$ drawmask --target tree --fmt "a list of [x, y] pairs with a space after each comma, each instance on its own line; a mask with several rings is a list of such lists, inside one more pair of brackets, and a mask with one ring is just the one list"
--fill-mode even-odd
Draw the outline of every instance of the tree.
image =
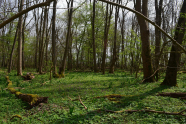
[[106, 16], [105, 21], [104, 36], [104, 46], [102, 60], [102, 71], [104, 75], [105, 73], [105, 66], [106, 52], [108, 41], [108, 37], [110, 25], [112, 14], [113, 10], [113, 6], [111, 4], [110, 7], [110, 12], [109, 9], [109, 5], [107, 2], [106, 10], [106, 14], [105, 12]]
[[[168, 63], [167, 69], [166, 71], [166, 75], [164, 81], [161, 83], [162, 85], [175, 86], [177, 85], [177, 73], [179, 66], [181, 56], [181, 52], [183, 52], [178, 48], [180, 47], [176, 46], [173, 42], [172, 46], [170, 56]], [[183, 44], [182, 43], [184, 39], [186, 28], [185, 30], [186, 24], [186, 0], [184, 0], [180, 13], [180, 17], [179, 17], [175, 32], [174, 38], [179, 44]]]
[[[19, 27], [18, 25], [19, 30], [18, 39], [18, 62], [17, 71], [17, 75], [22, 75], [22, 22], [23, 18], [22, 20], [22, 14], [19, 18], [19, 25], [18, 23]], [[19, 11], [20, 13], [23, 9], [24, 0], [20, 0], [20, 6]]]
[[[142, 43], [142, 52], [143, 68], [144, 77], [143, 78], [145, 79], [144, 82], [154, 82], [155, 80], [154, 81], [154, 76], [150, 76], [154, 73], [153, 72], [151, 58], [150, 48], [149, 35], [149, 29], [147, 21], [146, 21], [138, 15], [137, 14], [137, 19], [140, 26], [140, 31]], [[143, 14], [143, 15], [147, 17], [148, 11], [147, 13], [148, 9], [148, 0], [136, 0], [136, 3], [134, 0], [135, 9], [139, 12]]]
[[[159, 61], [160, 47], [161, 36], [161, 32], [156, 28], [155, 29], [155, 69], [156, 71], [159, 67]], [[163, 5], [163, 0], [160, 0], [158, 4], [158, 2], [159, 1], [155, 0], [155, 5], [156, 17], [155, 21], [158, 26], [161, 27], [161, 15], [163, 6], [162, 3]], [[158, 75], [158, 70], [156, 73], [156, 80], [157, 82], [159, 78]]]
[[56, 8], [57, 0], [54, 0], [53, 5], [53, 9], [52, 24], [52, 56], [53, 70], [53, 74], [56, 74], [57, 73], [56, 68], [56, 32], [55, 28], [56, 14]]
[[1, 23], [0, 25], [0, 29], [5, 26], [5, 25], [9, 23], [15, 19], [26, 13], [27, 13], [32, 10], [39, 7], [45, 6], [49, 6], [51, 4], [49, 3], [55, 0], [47, 0], [46, 2], [40, 3], [32, 6], [16, 14], [10, 18], [9, 18]]
[[[70, 10], [68, 10], [68, 23], [67, 32], [66, 43], [65, 50], [62, 62], [59, 72], [59, 74], [63, 75], [61, 76], [64, 77], [66, 63], [66, 59], [68, 52], [70, 38], [71, 28], [72, 21], [73, 7], [73, 0], [69, 0], [71, 1], [67, 2], [67, 5]], [[71, 2], [71, 6], [70, 8], [70, 4]]]
[[[113, 55], [112, 61], [110, 67], [109, 73], [114, 73], [114, 67], [116, 62], [118, 58], [116, 50], [116, 46], [117, 36], [117, 23], [119, 15], [119, 8], [120, 7], [116, 6], [115, 15], [115, 24], [114, 37], [114, 42]], [[120, 3], [120, 0], [117, 0], [117, 3]]]
[[95, 38], [95, 0], [93, 0], [93, 10], [92, 14], [93, 12], [92, 21], [92, 37], [93, 49], [93, 53], [94, 67], [94, 72], [97, 72], [96, 57], [96, 51]]
[[16, 40], [17, 42], [18, 29], [19, 26], [17, 24], [16, 34], [15, 32], [14, 40], [11, 52], [9, 62], [8, 69], [8, 73], [12, 72], [11, 71], [12, 65], [13, 54], [15, 49]]

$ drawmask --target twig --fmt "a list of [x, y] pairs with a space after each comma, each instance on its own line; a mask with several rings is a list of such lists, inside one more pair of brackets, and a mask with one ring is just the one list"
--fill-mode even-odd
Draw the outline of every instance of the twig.
[[6, 25], [6, 24], [10, 23], [10, 22], [24, 14], [29, 12], [29, 11], [39, 7], [45, 6], [49, 6], [52, 1], [55, 1], [53, 0], [47, 0], [46, 2], [40, 3], [32, 6], [18, 13], [6, 20], [1, 23], [0, 24], [0, 29]]
[[98, 0], [109, 4], [113, 4], [112, 5], [120, 7], [128, 10], [136, 14], [144, 19], [150, 23], [156, 27], [154, 28], [156, 28], [160, 31], [171, 40], [173, 44], [177, 45], [182, 51], [183, 49], [183, 51], [186, 55], [186, 49], [182, 48], [184, 47], [180, 45], [182, 44], [180, 44], [167, 33], [162, 29], [154, 22], [152, 21], [141, 13], [135, 10], [125, 6], [121, 5], [117, 3], [106, 0]]
[[83, 103], [81, 100], [80, 96], [78, 95], [79, 96], [79, 100], [82, 105], [84, 106], [85, 110], [87, 110], [87, 108]]
[[41, 84], [41, 86], [42, 86], [48, 82], [50, 81], [51, 80], [47, 81]]
[[154, 76], [158, 70], [165, 68], [168, 68], [166, 67], [163, 67], [159, 68], [149, 77], [142, 80], [141, 83], [142, 83], [146, 80]]
[[186, 111], [186, 109], [184, 110], [183, 110], [177, 114], [181, 114]]
[[67, 97], [72, 101], [73, 101], [69, 96]]

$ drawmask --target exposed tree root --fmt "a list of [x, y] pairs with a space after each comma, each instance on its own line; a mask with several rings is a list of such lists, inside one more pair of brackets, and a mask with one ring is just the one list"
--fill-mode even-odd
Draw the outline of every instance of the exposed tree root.
[[178, 98], [186, 100], [186, 93], [160, 93], [156, 96], [165, 96], [169, 97]]
[[24, 94], [18, 91], [17, 91], [13, 88], [12, 87], [12, 81], [10, 81], [8, 76], [6, 76], [6, 77], [8, 84], [8, 90], [13, 94], [15, 94], [15, 96], [23, 101], [27, 102], [30, 106], [31, 108], [40, 104], [41, 103], [47, 103], [48, 101], [48, 97], [40, 97], [36, 94]]

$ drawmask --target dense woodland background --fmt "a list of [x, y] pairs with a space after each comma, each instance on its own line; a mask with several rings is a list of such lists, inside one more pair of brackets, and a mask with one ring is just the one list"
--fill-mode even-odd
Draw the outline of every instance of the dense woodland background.
[[[141, 72], [144, 74], [144, 82], [151, 82], [158, 81], [160, 75], [166, 77], [162, 84], [174, 86], [176, 85], [177, 70], [185, 70], [185, 63], [186, 57], [182, 50], [165, 35], [160, 31], [137, 14], [131, 12], [125, 9], [120, 6], [116, 6], [112, 4], [108, 4], [105, 0], [98, 1], [94, 0], [78, 1], [69, 0], [63, 1], [61, 0], [53, 2], [50, 0], [51, 4], [48, 6], [40, 6], [20, 16], [4, 26], [0, 30], [0, 59], [1, 67], [8, 68], [8, 73], [13, 69], [17, 69], [17, 75], [22, 75], [22, 70], [29, 68], [33, 68], [41, 74], [45, 72], [53, 71], [53, 76], [60, 75], [64, 78], [65, 69], [69, 70], [102, 72], [104, 75], [106, 70], [110, 73], [114, 73], [114, 70], [121, 69], [124, 71], [130, 71], [131, 74]], [[157, 0], [153, 1], [141, 0], [118, 0], [112, 1], [123, 6], [127, 6], [139, 12], [151, 20], [179, 43], [182, 44], [182, 48], [185, 48], [185, 2], [181, 0]], [[42, 1], [38, 0], [34, 1], [26, 0], [0, 0], [0, 22], [3, 22], [19, 12], [32, 6], [46, 1]], [[166, 76], [161, 74], [167, 70]]]
[[185, 63], [186, 59], [186, 0], [107, 0], [30, 0], [0, 0], [0, 107], [0, 122], [5, 123], [21, 123], [68, 124], [81, 123], [98, 124], [143, 123], [186, 123], [186, 88], [186, 67]]

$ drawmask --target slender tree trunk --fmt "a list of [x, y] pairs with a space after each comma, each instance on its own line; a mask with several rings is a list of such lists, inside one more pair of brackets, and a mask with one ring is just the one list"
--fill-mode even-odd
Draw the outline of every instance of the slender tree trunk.
[[[154, 82], [155, 80], [154, 81], [154, 76], [150, 77], [153, 73], [151, 57], [150, 50], [149, 33], [149, 29], [148, 24], [145, 20], [138, 15], [137, 16], [138, 22], [140, 26], [140, 31], [142, 43], [142, 52], [143, 68], [144, 77], [143, 78], [145, 79], [144, 82]], [[135, 9], [139, 12], [140, 12], [145, 16], [147, 17], [148, 5], [148, 0], [142, 0], [142, 6], [141, 4], [141, 0], [136, 0]]]
[[[22, 16], [20, 16], [19, 19], [19, 27], [18, 42], [18, 60], [17, 73], [18, 77], [20, 75], [22, 75], [22, 19], [23, 21]], [[20, 0], [20, 6], [19, 11], [20, 13], [23, 9], [24, 0]]]
[[[177, 71], [179, 67], [180, 59], [181, 55], [180, 52], [181, 52], [179, 48], [174, 44], [173, 43], [171, 50], [170, 57], [168, 63], [167, 69], [166, 71], [166, 75], [164, 81], [161, 83], [162, 85], [175, 86], [177, 85]], [[186, 0], [184, 0], [180, 13], [180, 17], [179, 17], [175, 33], [174, 38], [179, 44], [183, 44], [181, 43], [183, 42], [186, 29], [185, 30], [186, 24], [186, 20], [185, 16], [182, 15], [186, 14]]]
[[[161, 32], [156, 28], [155, 29], [155, 69], [156, 71], [159, 67], [159, 61], [160, 47], [161, 36]], [[155, 4], [156, 16], [156, 20], [155, 18], [156, 23], [160, 28], [161, 26], [161, 17], [163, 0], [160, 0], [158, 5], [158, 1], [156, 0], [155, 0]], [[156, 76], [156, 80], [157, 82], [159, 78], [158, 73], [160, 71], [157, 71], [155, 75]]]
[[[40, 50], [39, 48], [39, 72], [40, 74], [44, 73], [42, 72], [43, 66], [43, 62], [44, 48], [44, 37], [45, 31], [46, 27], [45, 29], [46, 23], [47, 12], [47, 8], [45, 5], [44, 14], [43, 27], [40, 37], [41, 35], [39, 46]], [[41, 32], [41, 27], [40, 30]]]
[[18, 29], [19, 25], [17, 25], [17, 27], [15, 35], [13, 44], [10, 56], [8, 69], [8, 73], [12, 72], [11, 71], [12, 65], [12, 60], [14, 52], [16, 40], [17, 40]]
[[122, 10], [122, 14], [121, 27], [121, 32], [122, 40], [121, 38], [122, 43], [121, 47], [122, 46], [121, 52], [122, 54], [121, 63], [121, 69], [124, 69], [124, 39], [125, 35], [124, 37], [125, 33], [125, 28], [124, 30], [125, 23], [125, 19], [124, 10]]
[[66, 59], [68, 52], [69, 44], [71, 29], [72, 18], [73, 8], [73, 0], [71, 0], [71, 8], [69, 7], [70, 3], [69, 1], [67, 4], [68, 8], [70, 8], [68, 15], [68, 27], [67, 32], [66, 45], [64, 54], [62, 64], [59, 71], [59, 74], [62, 74], [63, 78], [64, 76], [66, 63]]
[[73, 32], [72, 34], [73, 30], [70, 35], [71, 35], [70, 38], [69, 42], [69, 46], [68, 50], [69, 48], [68, 55], [68, 65], [67, 68], [68, 66], [67, 70], [72, 70], [72, 36]]
[[102, 61], [102, 68], [101, 66], [102, 70], [102, 73], [105, 74], [105, 66], [106, 52], [107, 48], [108, 36], [110, 26], [110, 22], [113, 9], [113, 7], [114, 6], [110, 5], [110, 12], [108, 15], [108, 9], [109, 5], [107, 3], [106, 10], [106, 17], [105, 22], [104, 37], [104, 47]]
[[49, 29], [48, 27], [48, 13], [46, 18], [47, 18], [46, 24], [47, 22], [46, 27], [46, 37], [45, 41], [46, 45], [45, 52], [46, 50], [45, 55], [45, 64], [47, 68], [48, 64], [48, 50], [49, 36], [50, 32], [52, 23], [52, 19], [51, 21]]
[[[76, 59], [76, 70], [78, 70], [79, 66], [79, 50], [77, 46], [78, 44], [76, 39], [76, 52], [77, 50]], [[80, 43], [80, 45], [81, 45], [81, 44]]]
[[[109, 73], [114, 73], [114, 70], [115, 64], [118, 58], [117, 55], [116, 49], [117, 45], [116, 47], [117, 37], [117, 24], [119, 13], [119, 8], [120, 7], [116, 6], [115, 17], [115, 24], [114, 37], [114, 43], [113, 54], [112, 61], [110, 66], [110, 70]], [[117, 0], [117, 3], [120, 3], [120, 0], [119, 1]]]
[[24, 33], [25, 27], [25, 25], [27, 14], [25, 14], [23, 23], [22, 34], [22, 68], [24, 71], [25, 68], [25, 64], [24, 55], [24, 51], [25, 37]]
[[[35, 9], [34, 12], [35, 13], [33, 13], [35, 18], [36, 30], [36, 38], [35, 51], [35, 57], [34, 62], [37, 73], [39, 71], [38, 66], [39, 65], [38, 62], [38, 51], [39, 39], [40, 35], [39, 30], [39, 26], [38, 28], [39, 24], [38, 26], [39, 22], [39, 18], [37, 18]], [[39, 11], [38, 9], [37, 14], [39, 17]]]
[[53, 70], [52, 68], [53, 72], [53, 75], [57, 73], [56, 68], [56, 30], [55, 29], [56, 25], [55, 27], [56, 15], [56, 10], [57, 0], [54, 0], [53, 5], [53, 9], [52, 24], [52, 56]]
[[92, 24], [92, 33], [93, 47], [93, 53], [94, 67], [94, 72], [97, 72], [96, 57], [96, 51], [95, 38], [95, 0], [93, 0], [93, 11]]

